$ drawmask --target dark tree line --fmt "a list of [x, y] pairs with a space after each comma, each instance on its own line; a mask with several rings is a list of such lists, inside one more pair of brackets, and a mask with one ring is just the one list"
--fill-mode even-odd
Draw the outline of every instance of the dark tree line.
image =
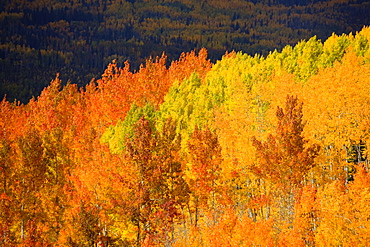
[[7, 0], [0, 4], [0, 97], [6, 95], [9, 101], [16, 99], [26, 103], [32, 96], [37, 96], [56, 74], [60, 73], [64, 82], [70, 81], [80, 86], [84, 86], [102, 73], [109, 62], [116, 58], [121, 63], [129, 59], [132, 70], [136, 70], [150, 56], [154, 57], [166, 53], [170, 62], [177, 59], [181, 53], [204, 47], [208, 49], [210, 59], [216, 61], [227, 51], [241, 51], [251, 54], [267, 54], [271, 51], [316, 35], [320, 39], [325, 39], [333, 33], [346, 33], [359, 31], [363, 26], [370, 24], [370, 4], [366, 1], [347, 1], [343, 3], [337, 3], [333, 0], [329, 1], [309, 0], [304, 1], [284, 0], [244, 1], [240, 0], [224, 1], [211, 0], [207, 1], [162, 0], [154, 1], [96, 0], [92, 1], [76, 0], [60, 3], [54, 0], [46, 1], [13, 1]]

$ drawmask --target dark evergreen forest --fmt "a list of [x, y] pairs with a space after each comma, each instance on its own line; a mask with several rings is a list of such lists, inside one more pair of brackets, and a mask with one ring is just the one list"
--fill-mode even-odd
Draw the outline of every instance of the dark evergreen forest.
[[227, 51], [242, 51], [249, 54], [258, 54], [266, 55], [270, 52], [315, 36], [323, 41], [334, 32], [340, 34], [360, 31], [363, 26], [370, 24], [370, 2], [363, 0], [265, 0], [261, 1], [225, 0], [155, 0], [50, 0], [46, 1], [36, 0], [2, 0], [0, 6], [0, 98], [6, 97], [8, 101], [18, 100], [24, 104], [33, 96], [37, 97], [43, 89], [59, 73], [63, 83], [71, 82], [81, 87], [87, 84], [94, 78], [99, 78], [109, 63], [115, 58], [119, 65], [128, 60], [132, 71], [137, 70], [147, 59], [167, 54], [167, 65], [178, 59], [181, 53], [203, 48], [207, 48], [211, 61], [216, 61]]

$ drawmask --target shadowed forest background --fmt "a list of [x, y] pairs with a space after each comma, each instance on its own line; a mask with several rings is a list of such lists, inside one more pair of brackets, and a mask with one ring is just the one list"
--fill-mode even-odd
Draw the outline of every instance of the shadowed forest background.
[[211, 62], [219, 60], [226, 51], [242, 51], [251, 55], [256, 53], [265, 55], [276, 49], [280, 50], [287, 45], [293, 45], [303, 39], [308, 39], [315, 35], [323, 40], [329, 37], [333, 32], [339, 34], [360, 31], [364, 25], [370, 25], [370, 2], [362, 0], [331, 0], [327, 1], [311, 0], [307, 1], [281, 0], [248, 1], [240, 0], [209, 0], [205, 1], [187, 0], [158, 0], [154, 1], [142, 0], [74, 0], [64, 1], [52, 0], [48, 1], [4, 0], [0, 3], [0, 98], [6, 94], [9, 101], [19, 100], [25, 104], [33, 96], [38, 96], [58, 72], [64, 82], [70, 81], [80, 86], [86, 85], [93, 78], [99, 78], [109, 62], [117, 58], [120, 65], [127, 60], [131, 63], [131, 70], [138, 70], [147, 58], [159, 56], [164, 52], [168, 57], [168, 66], [170, 61], [177, 60], [182, 52], [189, 52], [195, 49], [207, 48]]

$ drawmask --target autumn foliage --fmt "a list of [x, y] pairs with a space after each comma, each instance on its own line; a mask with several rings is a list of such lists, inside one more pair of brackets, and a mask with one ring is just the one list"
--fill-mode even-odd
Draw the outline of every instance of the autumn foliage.
[[58, 74], [42, 94], [25, 105], [4, 100], [0, 102], [0, 246], [365, 246], [370, 240], [369, 208], [370, 186], [368, 151], [370, 120], [370, 29], [365, 27], [361, 32], [342, 36], [334, 35], [324, 42], [313, 38], [271, 53], [265, 57], [259, 55], [251, 56], [241, 53], [229, 53], [213, 65], [207, 58], [207, 50], [184, 54], [170, 66], [166, 66], [166, 56], [150, 59], [135, 72], [130, 72], [128, 62], [122, 69], [113, 61], [107, 68], [101, 78], [80, 89], [73, 83], [63, 87]]

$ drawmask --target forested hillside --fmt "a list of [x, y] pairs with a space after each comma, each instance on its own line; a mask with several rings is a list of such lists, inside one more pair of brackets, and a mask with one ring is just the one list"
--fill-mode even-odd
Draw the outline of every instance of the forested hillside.
[[255, 1], [233, 0], [209, 0], [205, 1], [189, 0], [71, 0], [67, 1], [51, 0], [2, 0], [0, 6], [0, 99], [6, 94], [9, 101], [19, 100], [25, 104], [33, 96], [37, 96], [58, 72], [65, 83], [69, 81], [80, 86], [88, 84], [92, 78], [99, 78], [107, 65], [115, 58], [120, 65], [128, 59], [132, 67], [131, 71], [139, 69], [139, 65], [145, 62], [146, 58], [158, 56], [166, 52], [168, 64], [178, 58], [182, 52], [189, 52], [195, 49], [207, 48], [212, 63], [219, 59], [227, 51], [240, 51], [252, 55], [256, 53], [266, 55], [275, 49], [281, 50], [285, 45], [292, 45], [316, 35], [318, 39], [325, 40], [334, 32], [339, 34], [360, 31], [364, 25], [370, 25], [370, 2], [363, 0], [298, 0], [271, 0]]
[[26, 104], [13, 103], [3, 100], [0, 105], [0, 246], [366, 246], [370, 241], [370, 181], [368, 151], [370, 139], [370, 28], [366, 27], [356, 34], [333, 35], [323, 42], [314, 37], [265, 56], [231, 52], [215, 63], [209, 60], [206, 49], [183, 54], [167, 68], [165, 55], [148, 61], [135, 72], [131, 71], [128, 63], [121, 67], [114, 63], [109, 64], [99, 80], [90, 82], [83, 90], [72, 84], [63, 85], [58, 75], [40, 95]]

